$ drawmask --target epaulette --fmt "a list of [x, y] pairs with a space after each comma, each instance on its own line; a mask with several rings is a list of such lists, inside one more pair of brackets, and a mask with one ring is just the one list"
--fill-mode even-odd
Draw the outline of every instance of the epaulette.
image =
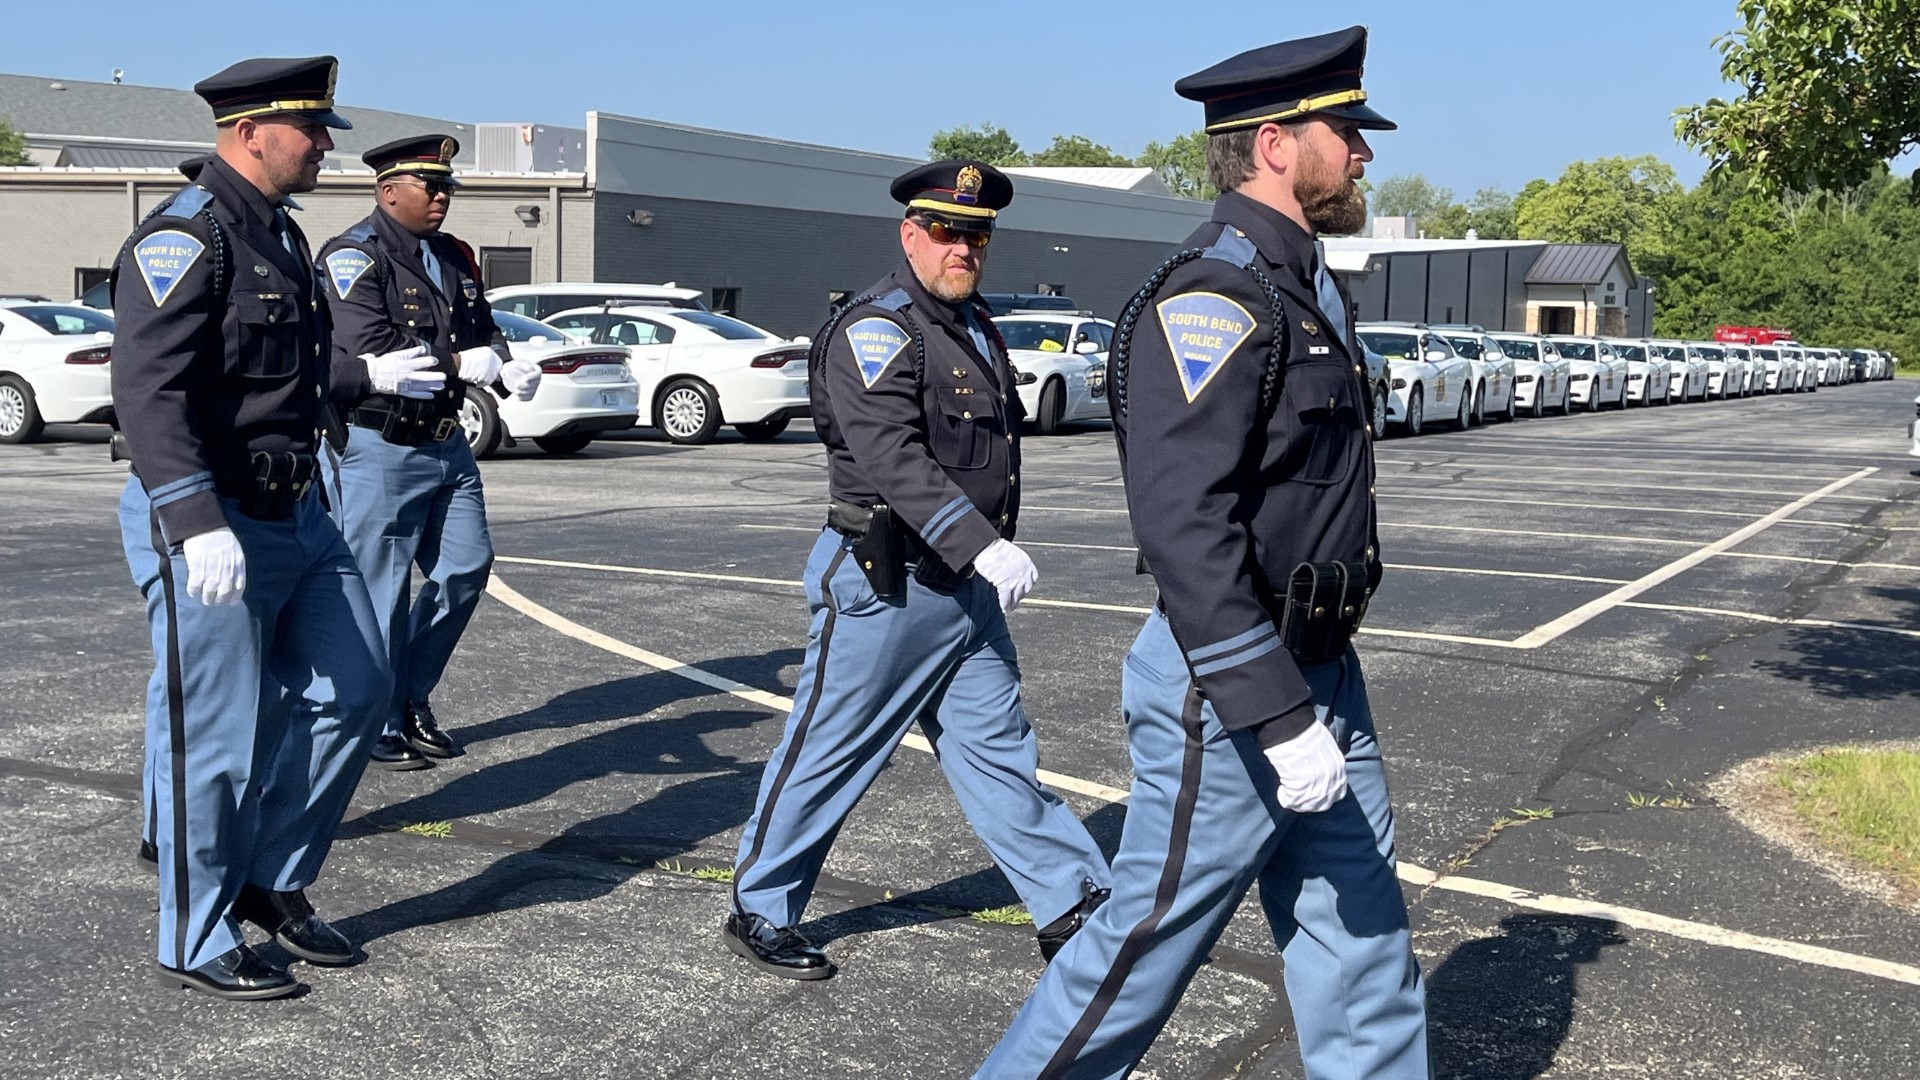
[[909, 294], [902, 288], [896, 288], [868, 302], [873, 306], [892, 312], [899, 312], [911, 302]]
[[341, 234], [340, 238], [356, 243], [362, 243], [372, 240], [377, 240], [377, 234], [372, 225], [363, 222]]
[[1224, 261], [1240, 267], [1251, 267], [1258, 252], [1253, 242], [1237, 229], [1226, 228], [1214, 243], [1203, 250], [1201, 257]]
[[213, 195], [209, 189], [198, 185], [194, 185], [183, 189], [164, 202], [156, 210], [154, 216], [170, 216], [188, 218], [198, 216], [210, 206], [213, 200]]

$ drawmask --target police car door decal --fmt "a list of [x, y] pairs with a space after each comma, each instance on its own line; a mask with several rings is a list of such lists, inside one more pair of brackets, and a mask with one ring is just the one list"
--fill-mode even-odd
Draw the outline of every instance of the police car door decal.
[[855, 361], [866, 388], [871, 388], [894, 358], [910, 343], [906, 331], [890, 320], [878, 317], [868, 317], [853, 324], [845, 330]]
[[135, 264], [147, 286], [156, 308], [163, 305], [180, 280], [205, 250], [205, 244], [191, 235], [177, 230], [165, 230], [152, 233], [134, 247]]
[[330, 278], [340, 299], [346, 299], [357, 280], [372, 266], [372, 259], [363, 252], [350, 248], [343, 248], [327, 256], [325, 261]]
[[1251, 315], [1235, 301], [1217, 293], [1199, 292], [1172, 297], [1158, 304], [1156, 308], [1188, 402], [1194, 401], [1233, 353], [1251, 336], [1255, 323]]

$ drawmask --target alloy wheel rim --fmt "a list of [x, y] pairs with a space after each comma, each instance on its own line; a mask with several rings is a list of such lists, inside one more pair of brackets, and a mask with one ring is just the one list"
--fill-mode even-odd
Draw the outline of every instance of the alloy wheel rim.
[[24, 398], [17, 388], [10, 386], [0, 386], [0, 435], [13, 435], [23, 427], [25, 422], [26, 406]]
[[704, 425], [706, 418], [706, 409], [697, 392], [684, 388], [671, 392], [663, 404], [663, 422], [670, 434], [684, 437], [691, 436]]

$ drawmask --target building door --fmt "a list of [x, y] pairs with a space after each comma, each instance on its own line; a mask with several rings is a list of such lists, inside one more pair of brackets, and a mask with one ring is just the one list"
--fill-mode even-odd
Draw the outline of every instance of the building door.
[[1540, 310], [1540, 332], [1544, 334], [1575, 334], [1575, 309], [1570, 306], [1542, 306]]
[[482, 247], [479, 252], [483, 286], [488, 289], [511, 285], [532, 284], [532, 253], [530, 248], [516, 247]]

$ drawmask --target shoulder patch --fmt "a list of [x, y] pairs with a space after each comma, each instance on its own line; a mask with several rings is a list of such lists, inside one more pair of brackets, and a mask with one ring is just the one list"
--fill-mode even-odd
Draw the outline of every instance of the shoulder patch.
[[1254, 333], [1255, 320], [1244, 307], [1226, 296], [1209, 292], [1195, 292], [1174, 296], [1155, 306], [1188, 402], [1195, 400], [1230, 357]]
[[846, 335], [853, 353], [853, 357], [866, 388], [871, 388], [888, 366], [910, 343], [910, 338], [904, 329], [889, 319], [870, 317], [855, 322], [846, 329]]
[[156, 308], [163, 306], [181, 279], [206, 249], [205, 243], [188, 233], [177, 230], [161, 230], [150, 234], [134, 245], [132, 252], [135, 265], [146, 284]]
[[374, 265], [371, 257], [358, 249], [343, 248], [326, 255], [325, 262], [329, 277], [339, 298], [345, 300], [356, 283]]

